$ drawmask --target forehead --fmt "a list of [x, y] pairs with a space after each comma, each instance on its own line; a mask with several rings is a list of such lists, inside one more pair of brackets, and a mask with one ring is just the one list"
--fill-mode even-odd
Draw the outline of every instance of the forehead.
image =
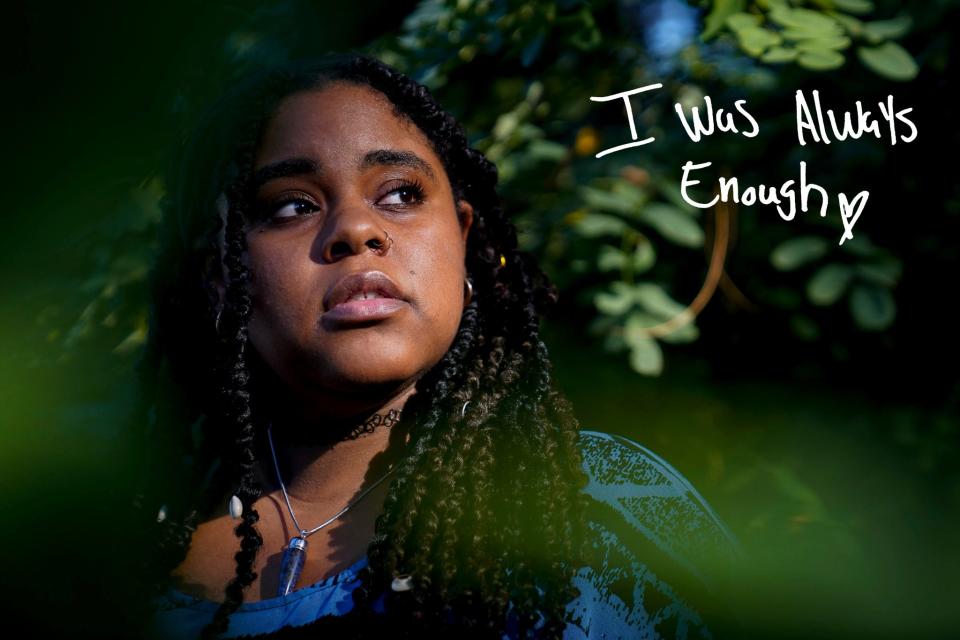
[[299, 92], [283, 99], [269, 120], [260, 144], [255, 165], [259, 167], [293, 157], [316, 158], [326, 165], [338, 162], [352, 162], [370, 150], [381, 149], [406, 150], [413, 151], [433, 165], [438, 174], [443, 171], [442, 165], [425, 134], [409, 120], [394, 114], [394, 106], [382, 93], [365, 86], [339, 81], [318, 89]]

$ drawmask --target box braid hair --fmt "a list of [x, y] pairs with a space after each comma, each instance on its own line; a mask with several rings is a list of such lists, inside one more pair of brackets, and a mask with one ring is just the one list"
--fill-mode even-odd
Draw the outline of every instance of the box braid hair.
[[[254, 353], [249, 348], [247, 325], [252, 309], [244, 260], [249, 182], [259, 138], [272, 112], [284, 97], [335, 82], [354, 82], [380, 92], [392, 102], [397, 116], [411, 121], [427, 136], [446, 170], [456, 198], [472, 203], [476, 215], [468, 239], [466, 268], [476, 287], [451, 347], [439, 363], [420, 379], [403, 412], [411, 430], [410, 453], [394, 473], [348, 616], [329, 616], [289, 632], [322, 636], [321, 627], [338, 629], [333, 637], [417, 636], [453, 622], [468, 630], [466, 637], [500, 637], [511, 609], [521, 638], [543, 617], [539, 637], [560, 637], [565, 625], [565, 605], [579, 594], [570, 579], [586, 557], [584, 475], [577, 442], [578, 426], [568, 402], [552, 388], [548, 352], [539, 334], [539, 319], [555, 298], [555, 291], [532, 258], [517, 249], [516, 232], [499, 203], [496, 167], [468, 144], [461, 125], [438, 104], [426, 88], [374, 58], [347, 53], [260, 74], [234, 90], [213, 110], [180, 159], [160, 231], [160, 247], [152, 275], [153, 304], [147, 345], [139, 365], [141, 395], [138, 410], [145, 440], [144, 477], [137, 503], [156, 543], [156, 561], [144, 566], [144, 579], [158, 591], [184, 557], [200, 514], [211, 514], [226, 494], [235, 493], [243, 503], [235, 576], [226, 588], [225, 600], [203, 633], [210, 638], [222, 633], [255, 577], [254, 560], [262, 544], [254, 502], [263, 494], [256, 475], [258, 460]], [[216, 331], [208, 274], [220, 265], [218, 198], [225, 225], [226, 298]], [[401, 594], [389, 592], [393, 576], [412, 574], [413, 590]], [[147, 506], [165, 504], [165, 519], [158, 525]], [[374, 602], [386, 592], [385, 613], [373, 615]]]

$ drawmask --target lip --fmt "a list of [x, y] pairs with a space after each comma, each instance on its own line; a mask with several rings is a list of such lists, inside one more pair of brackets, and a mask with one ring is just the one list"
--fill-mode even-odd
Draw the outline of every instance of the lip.
[[[397, 285], [385, 274], [379, 271], [366, 271], [346, 275], [328, 290], [323, 300], [324, 313], [322, 317], [322, 322], [337, 325], [363, 323], [385, 319], [397, 313], [409, 305]], [[350, 300], [356, 294], [377, 294], [374, 298]]]

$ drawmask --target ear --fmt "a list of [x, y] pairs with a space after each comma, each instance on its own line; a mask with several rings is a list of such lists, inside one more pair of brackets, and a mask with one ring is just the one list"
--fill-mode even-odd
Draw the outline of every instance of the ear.
[[468, 235], [474, 219], [474, 210], [471, 204], [467, 201], [463, 199], [459, 199], [456, 204], [458, 217], [460, 223], [462, 239], [464, 246], [466, 246]]

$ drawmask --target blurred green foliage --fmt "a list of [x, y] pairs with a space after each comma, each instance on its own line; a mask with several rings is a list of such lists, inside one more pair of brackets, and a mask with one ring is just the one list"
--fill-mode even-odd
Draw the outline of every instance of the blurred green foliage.
[[[700, 486], [771, 572], [747, 586], [798, 596], [793, 616], [813, 597], [823, 625], [845, 619], [853, 638], [870, 632], [901, 637], [920, 620], [928, 631], [951, 628], [946, 570], [960, 555], [948, 540], [960, 510], [958, 344], [950, 297], [960, 257], [960, 187], [944, 154], [960, 146], [954, 111], [956, 2], [879, 0], [546, 1], [459, 0], [332, 6], [310, 0], [172, 6], [146, 20], [144, 8], [23, 10], [24, 26], [6, 40], [20, 45], [12, 70], [23, 110], [11, 117], [10, 217], [0, 267], [9, 301], [0, 312], [7, 342], [0, 361], [9, 414], [4, 473], [29, 466], [28, 478], [65, 477], [110, 469], [109, 447], [132, 390], [130, 371], [146, 332], [145, 280], [165, 189], [163, 159], [182, 142], [204, 106], [232, 79], [266, 64], [341, 48], [362, 47], [427, 84], [499, 169], [504, 203], [515, 219], [523, 247], [535, 253], [561, 292], [560, 307], [546, 325], [559, 376], [587, 427], [620, 432], [651, 445]], [[771, 207], [729, 207], [725, 221], [714, 210], [693, 209], [680, 198], [680, 166], [712, 160], [719, 174], [754, 184], [794, 176], [800, 160], [829, 192], [869, 190], [872, 195], [852, 239], [838, 246], [839, 213], [782, 220]], [[797, 145], [793, 95], [817, 89], [830, 107], [851, 110], [858, 99], [871, 106], [891, 93], [916, 111], [918, 140], [895, 148], [869, 138], [829, 145]], [[720, 107], [746, 98], [762, 129], [757, 139], [717, 134], [692, 144], [677, 121], [673, 105], [700, 106], [707, 95]], [[638, 132], [655, 143], [597, 158], [594, 154], [630, 139], [622, 103], [588, 100], [655, 83], [664, 86], [632, 100]], [[60, 500], [57, 516], [83, 504], [37, 480], [23, 494]], [[728, 240], [718, 281], [704, 288], [721, 233]], [[16, 523], [18, 532], [48, 528], [50, 515], [36, 506], [37, 516]], [[693, 311], [689, 305], [705, 290], [707, 303]], [[94, 472], [89, 498], [103, 494]]]
[[[877, 8], [873, 2], [820, 0], [813, 2], [722, 0], [706, 2], [700, 36], [676, 51], [672, 67], [664, 68], [645, 45], [652, 17], [641, 14], [642, 2], [421, 2], [397, 33], [372, 44], [372, 51], [434, 88], [447, 106], [464, 119], [479, 145], [498, 165], [509, 206], [516, 212], [526, 246], [540, 255], [563, 291], [577, 300], [607, 350], [626, 350], [636, 372], [657, 376], [664, 363], [660, 342], [685, 343], [699, 339], [692, 314], [673, 331], [661, 336], [647, 330], [684, 313], [691, 296], [690, 271], [676, 266], [712, 249], [705, 245], [707, 219], [679, 197], [678, 168], [691, 152], [671, 120], [670, 102], [698, 106], [706, 95], [746, 95], [753, 101], [770, 103], [830, 71], [836, 102], [849, 108], [861, 94], [884, 87], [889, 79], [910, 80], [919, 72], [914, 59], [892, 40], [906, 35], [914, 22], [903, 6]], [[806, 274], [805, 298], [780, 289], [760, 303], [783, 310], [796, 339], [820, 338], [825, 309], [847, 301], [854, 325], [865, 333], [886, 330], [896, 321], [895, 291], [903, 268], [895, 249], [875, 246], [867, 223], [858, 227], [856, 240], [829, 250], [821, 221], [805, 221], [766, 258], [777, 270], [768, 273], [764, 288], [775, 288], [781, 270]], [[704, 141], [699, 157], [724, 161], [727, 174], [788, 172], [797, 163], [795, 153], [757, 163], [762, 142], [789, 138], [788, 109], [761, 115], [761, 146], [716, 139]], [[661, 95], [634, 101], [640, 127], [657, 134], [656, 146], [596, 159], [593, 154], [624, 135], [624, 121], [586, 101], [590, 95], [606, 95], [656, 82], [665, 83]], [[864, 80], [856, 69], [840, 67], [856, 41], [858, 57], [879, 77]], [[800, 69], [792, 76], [774, 74], [779, 63], [795, 60]], [[837, 188], [849, 188], [856, 178], [835, 176]], [[825, 262], [808, 274], [815, 257]], [[743, 240], [757, 246], [757, 237]]]
[[874, 1], [866, 0], [813, 0], [808, 6], [795, 6], [786, 0], [759, 0], [749, 3], [745, 0], [719, 0], [701, 3], [710, 7], [701, 38], [706, 41], [725, 31], [732, 32], [743, 52], [766, 63], [776, 64], [793, 62], [810, 70], [821, 71], [839, 68], [847, 61], [843, 54], [857, 42], [856, 53], [861, 62], [872, 71], [888, 79], [905, 81], [913, 79], [918, 74], [918, 65], [908, 52], [893, 40], [905, 36], [913, 23], [911, 17], [904, 12], [891, 19], [866, 21], [854, 16], [868, 16], [875, 11]]

